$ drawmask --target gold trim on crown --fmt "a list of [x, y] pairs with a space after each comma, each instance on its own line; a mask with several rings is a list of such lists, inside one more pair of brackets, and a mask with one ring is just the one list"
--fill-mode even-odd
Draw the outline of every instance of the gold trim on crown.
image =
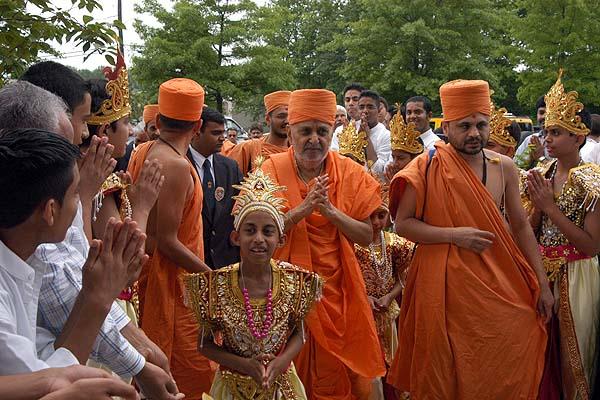
[[391, 145], [391, 150], [398, 150], [407, 152], [411, 154], [421, 154], [424, 150], [424, 146], [418, 139], [421, 134], [416, 128], [415, 124], [413, 122], [406, 124], [400, 111], [401, 107], [400, 103], [396, 105], [398, 111], [390, 121]]
[[128, 74], [123, 57], [119, 51], [117, 55], [117, 62], [114, 71], [109, 67], [103, 68], [103, 72], [108, 81], [106, 85], [106, 92], [110, 97], [102, 102], [100, 109], [89, 118], [87, 123], [91, 125], [102, 125], [114, 122], [130, 114], [131, 109], [129, 93]]
[[338, 136], [339, 149], [339, 153], [346, 156], [351, 156], [359, 162], [364, 165], [366, 161], [365, 149], [368, 144], [366, 132], [362, 131], [357, 131], [354, 121], [350, 121], [347, 126], [344, 127]]
[[583, 136], [588, 135], [590, 131], [582, 121], [580, 116], [575, 114], [585, 109], [582, 103], [577, 101], [578, 97], [578, 93], [574, 91], [566, 93], [563, 85], [561, 81], [563, 70], [560, 69], [557, 80], [545, 96], [546, 109], [545, 122], [544, 127], [548, 128], [556, 126], [562, 127], [572, 133]]
[[490, 130], [490, 135], [489, 139], [500, 145], [511, 147], [516, 147], [517, 143], [515, 139], [510, 134], [506, 129], [513, 124], [511, 120], [504, 116], [507, 112], [506, 108], [501, 108], [497, 109], [493, 101], [490, 99], [490, 120], [489, 124]]
[[288, 190], [285, 186], [279, 186], [275, 184], [269, 175], [265, 174], [261, 168], [264, 158], [259, 155], [254, 162], [255, 170], [249, 173], [239, 185], [232, 185], [233, 188], [240, 190], [239, 194], [233, 197], [236, 202], [232, 215], [234, 216], [234, 227], [237, 231], [243, 219], [251, 212], [256, 211], [263, 211], [269, 213], [274, 219], [281, 234], [284, 232], [284, 215], [282, 211], [285, 199], [275, 196], [276, 192]]

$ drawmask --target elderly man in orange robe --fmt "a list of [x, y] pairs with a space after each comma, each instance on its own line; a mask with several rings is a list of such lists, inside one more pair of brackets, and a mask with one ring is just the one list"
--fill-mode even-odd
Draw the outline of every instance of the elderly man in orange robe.
[[278, 91], [269, 94], [264, 97], [265, 111], [265, 116], [266, 122], [270, 129], [270, 133], [258, 139], [254, 139], [245, 141], [236, 145], [230, 150], [224, 153], [228, 157], [234, 159], [238, 164], [241, 171], [244, 176], [253, 169], [254, 160], [260, 155], [266, 158], [273, 154], [284, 152], [288, 149], [288, 137], [287, 133], [288, 123], [288, 105], [291, 92], [287, 91]]
[[[390, 188], [391, 210], [395, 216], [396, 233], [418, 243], [409, 271], [401, 308], [399, 346], [387, 381], [417, 399], [536, 399], [543, 370], [546, 335], [544, 324], [550, 317], [553, 300], [533, 235], [520, 201], [518, 171], [510, 158], [484, 149], [489, 137], [490, 94], [487, 82], [458, 80], [441, 85], [440, 94], [444, 116], [443, 129], [450, 143], [435, 144], [435, 149], [416, 158], [408, 167], [396, 174]], [[511, 227], [510, 232], [499, 209], [502, 203]]]
[[139, 280], [141, 315], [141, 327], [146, 333], [165, 353], [169, 359], [171, 371], [180, 391], [186, 395], [186, 399], [201, 399], [203, 392], [209, 393], [216, 366], [197, 352], [198, 325], [192, 313], [183, 303], [183, 293], [179, 279], [185, 272], [201, 272], [210, 270], [203, 261], [202, 218], [202, 187], [195, 169], [185, 155], [192, 138], [201, 127], [201, 115], [204, 103], [204, 89], [191, 79], [177, 78], [163, 83], [159, 89], [158, 101], [159, 113], [156, 121], [160, 134], [157, 140], [140, 145], [132, 156], [129, 169], [135, 182], [138, 177], [145, 160], [157, 160], [162, 164], [165, 181], [156, 203], [149, 216], [147, 231], [149, 239], [146, 251], [152, 256], [145, 266]]
[[336, 95], [328, 90], [312, 89], [293, 91], [289, 101], [290, 147], [286, 152], [272, 155], [263, 165], [263, 170], [288, 189], [282, 193], [288, 207], [285, 227], [288, 237], [285, 245], [276, 251], [274, 258], [290, 262], [317, 273], [325, 279], [323, 298], [306, 320], [305, 344], [295, 363], [309, 399], [368, 399], [374, 378], [385, 374], [385, 369], [372, 314], [367, 298], [364, 282], [353, 249], [353, 244], [368, 245], [371, 240], [372, 230], [369, 215], [381, 205], [379, 185], [360, 165], [336, 152], [329, 152], [336, 109]]

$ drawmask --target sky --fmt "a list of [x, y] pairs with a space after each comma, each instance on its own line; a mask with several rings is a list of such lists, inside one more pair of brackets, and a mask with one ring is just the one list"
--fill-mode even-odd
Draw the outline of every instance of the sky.
[[[51, 60], [80, 69], [94, 69], [105, 66], [108, 64], [103, 55], [95, 54], [84, 61], [83, 51], [82, 46], [77, 46], [72, 42], [63, 45], [53, 42], [52, 46], [61, 51], [63, 57], [58, 57], [42, 54], [39, 56], [44, 60]], [[141, 4], [141, 0], [122, 0], [122, 9], [123, 21], [127, 29], [123, 31], [125, 51], [125, 60], [127, 65], [131, 64], [132, 51], [130, 45], [143, 44], [140, 38], [135, 31], [133, 25], [135, 18], [140, 19], [145, 23], [150, 25], [157, 24], [152, 16], [136, 14], [134, 10], [134, 4]], [[111, 22], [118, 17], [118, 0], [106, 0], [100, 2], [104, 9], [94, 11], [93, 16], [95, 20]], [[52, 4], [64, 9], [70, 9], [72, 6], [70, 0], [53, 0]], [[76, 7], [71, 10], [71, 14], [80, 20], [84, 13]], [[170, 0], [158, 0], [165, 8], [170, 9], [173, 2]]]

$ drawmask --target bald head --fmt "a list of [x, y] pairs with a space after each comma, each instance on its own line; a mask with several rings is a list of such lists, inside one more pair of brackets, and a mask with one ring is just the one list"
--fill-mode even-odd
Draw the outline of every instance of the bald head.
[[15, 81], [5, 86], [0, 89], [0, 129], [34, 128], [56, 133], [64, 137], [71, 142], [73, 142], [73, 129], [69, 119], [68, 108], [62, 99], [42, 88], [25, 81]]

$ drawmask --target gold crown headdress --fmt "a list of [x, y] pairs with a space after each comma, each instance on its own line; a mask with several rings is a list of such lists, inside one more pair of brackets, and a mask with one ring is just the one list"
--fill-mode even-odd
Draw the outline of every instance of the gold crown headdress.
[[350, 121], [347, 126], [343, 128], [338, 137], [339, 149], [339, 153], [346, 156], [350, 155], [364, 165], [366, 161], [366, 157], [364, 149], [366, 148], [368, 144], [366, 134], [364, 131], [357, 132], [354, 121]]
[[102, 102], [100, 109], [89, 118], [87, 123], [93, 125], [99, 125], [108, 124], [118, 120], [131, 113], [131, 109], [129, 93], [128, 74], [122, 54], [118, 51], [116, 64], [114, 71], [109, 67], [103, 68], [103, 72], [108, 81], [106, 85], [106, 92], [110, 97]]
[[275, 184], [269, 175], [265, 174], [261, 168], [264, 158], [260, 156], [254, 161], [255, 170], [249, 173], [239, 185], [231, 185], [235, 188], [240, 190], [239, 194], [233, 197], [236, 202], [233, 213], [234, 217], [234, 227], [237, 231], [243, 219], [251, 212], [256, 211], [263, 211], [269, 213], [274, 219], [281, 234], [284, 232], [284, 215], [282, 211], [284, 200], [285, 199], [275, 196], [276, 192], [287, 190], [286, 186], [279, 186]]
[[507, 110], [504, 108], [497, 109], [493, 101], [490, 101], [490, 120], [489, 124], [490, 130], [490, 135], [489, 139], [492, 140], [498, 144], [509, 147], [516, 147], [517, 143], [510, 133], [505, 129], [512, 125], [512, 120], [505, 117]]
[[421, 134], [416, 128], [415, 124], [413, 122], [406, 124], [400, 111], [402, 107], [398, 104], [396, 104], [398, 111], [390, 121], [391, 145], [391, 149], [405, 151], [411, 154], [419, 154], [423, 152], [424, 148], [423, 144], [418, 139]]
[[555, 83], [544, 97], [546, 105], [545, 126], [547, 128], [554, 126], [562, 127], [572, 133], [579, 135], [587, 135], [590, 131], [582, 121], [580, 116], [575, 114], [585, 109], [582, 103], [577, 101], [578, 95], [577, 91], [565, 92], [561, 79], [563, 71], [560, 69], [558, 78]]

